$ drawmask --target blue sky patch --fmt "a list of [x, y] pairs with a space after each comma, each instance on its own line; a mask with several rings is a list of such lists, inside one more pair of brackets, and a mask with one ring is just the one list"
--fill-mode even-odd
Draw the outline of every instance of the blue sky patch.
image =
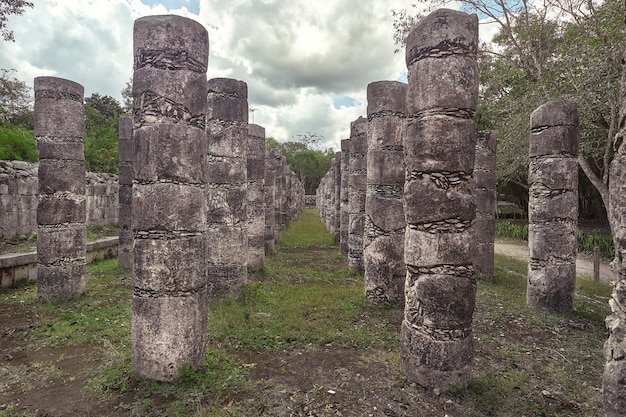
[[199, 14], [199, 4], [200, 0], [140, 0], [145, 4], [149, 6], [153, 6], [159, 4], [163, 5], [168, 11], [171, 10], [178, 9], [184, 6], [192, 13]]
[[354, 98], [347, 96], [341, 96], [343, 97], [334, 98], [333, 101], [333, 106], [337, 109], [341, 109], [339, 108], [343, 106], [346, 107], [351, 107], [359, 105], [359, 104]]

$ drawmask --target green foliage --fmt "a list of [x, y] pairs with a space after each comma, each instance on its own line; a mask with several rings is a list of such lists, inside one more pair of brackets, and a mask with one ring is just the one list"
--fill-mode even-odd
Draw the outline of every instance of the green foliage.
[[0, 123], [8, 122], [14, 125], [21, 125], [30, 130], [34, 130], [34, 124], [32, 108], [32, 99], [31, 88], [24, 82], [12, 76], [15, 70], [0, 69]]
[[15, 126], [7, 123], [0, 126], [0, 160], [17, 160], [31, 162], [38, 162], [38, 157], [33, 130], [28, 130], [21, 126]]
[[286, 158], [287, 165], [298, 177], [302, 183], [305, 189], [305, 193], [310, 195], [314, 194], [321, 180], [330, 168], [330, 161], [336, 155], [332, 149], [327, 149], [323, 151], [312, 149], [311, 145], [315, 144], [318, 140], [315, 135], [300, 135], [299, 141], [290, 141], [282, 143], [270, 137], [266, 140], [266, 145], [267, 149], [279, 149]]
[[33, 2], [25, 0], [0, 0], [0, 33], [2, 36], [4, 41], [14, 41], [14, 36], [13, 31], [7, 28], [8, 16], [11, 15], [22, 15], [24, 11], [24, 8], [28, 7], [33, 8]]
[[[598, 247], [602, 258], [609, 260], [613, 259], [614, 255], [614, 244], [612, 236], [596, 231], [591, 232], [591, 234], [578, 230], [577, 232], [578, 252], [583, 252], [588, 254], [592, 254], [596, 246]], [[497, 237], [517, 239], [527, 241], [528, 239], [528, 223], [516, 223], [509, 221], [497, 221], [495, 227], [495, 233]]]
[[590, 254], [594, 254], [594, 248], [598, 247], [600, 251], [601, 257], [608, 260], [612, 260], [615, 254], [614, 247], [613, 236], [604, 234], [598, 231], [594, 231], [590, 234], [584, 232], [579, 229], [577, 233], [578, 247], [578, 251]]
[[520, 224], [508, 221], [497, 221], [495, 225], [495, 235], [498, 237], [510, 238], [522, 240], [528, 240], [528, 226], [527, 222]]
[[117, 173], [118, 165], [118, 131], [119, 117], [124, 112], [118, 101], [109, 96], [101, 96], [97, 93], [93, 93], [91, 97], [85, 99], [85, 116], [86, 120], [85, 141], [85, 160], [87, 171], [100, 172]]

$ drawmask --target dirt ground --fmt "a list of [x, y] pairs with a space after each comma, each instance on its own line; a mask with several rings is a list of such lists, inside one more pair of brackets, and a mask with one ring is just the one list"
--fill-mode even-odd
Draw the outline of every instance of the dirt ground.
[[[398, 367], [398, 350], [358, 349], [330, 346], [275, 352], [237, 352], [254, 388], [213, 399], [219, 412], [197, 416], [293, 416], [420, 417], [521, 416], [514, 411], [498, 410], [478, 414], [459, 394], [430, 392], [406, 380]], [[74, 417], [93, 416], [132, 416], [165, 415], [145, 412], [140, 406], [129, 407], [135, 400], [130, 393], [109, 395], [104, 401], [87, 389], [86, 385], [94, 370], [103, 359], [106, 346], [86, 345], [63, 348], [40, 348], [23, 344], [23, 337], [34, 329], [38, 321], [37, 310], [33, 305], [7, 306], [0, 303], [0, 416]], [[532, 386], [519, 397], [521, 402], [533, 404], [537, 412], [525, 416], [602, 416], [599, 369], [573, 393], [556, 383], [535, 378], [543, 366], [541, 362], [529, 361], [530, 350], [545, 352], [547, 359], [586, 373], [590, 359], [566, 357], [554, 344], [569, 337], [585, 337], [589, 325], [585, 320], [568, 319], [558, 326], [549, 329], [530, 324], [524, 316], [510, 314], [495, 322], [487, 316], [494, 307], [477, 305], [475, 317], [475, 372], [478, 380], [483, 381], [486, 401], [498, 401], [488, 395], [489, 385], [517, 378], [510, 375], [522, 373]], [[496, 252], [522, 259], [528, 254], [523, 244], [501, 241], [496, 244]], [[496, 349], [523, 342], [529, 351], [499, 358]], [[599, 339], [589, 355], [598, 364], [603, 341]], [[389, 323], [389, 331], [397, 333], [403, 312], [398, 308], [395, 321]], [[498, 379], [485, 372], [495, 361], [500, 368]]]

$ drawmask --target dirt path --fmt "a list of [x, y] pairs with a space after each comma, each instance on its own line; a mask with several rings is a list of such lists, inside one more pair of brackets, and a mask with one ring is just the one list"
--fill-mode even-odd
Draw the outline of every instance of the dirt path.
[[[496, 239], [494, 249], [495, 253], [521, 260], [528, 261], [529, 257], [527, 242], [508, 239]], [[592, 279], [594, 270], [593, 259], [587, 256], [579, 254], [576, 261], [577, 275]], [[608, 262], [602, 260], [600, 267], [600, 282], [609, 283], [613, 280], [613, 275], [610, 269]]]

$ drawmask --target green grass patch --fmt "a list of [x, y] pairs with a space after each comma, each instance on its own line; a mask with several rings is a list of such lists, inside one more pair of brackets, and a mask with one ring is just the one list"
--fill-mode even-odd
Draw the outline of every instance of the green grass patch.
[[119, 236], [119, 225], [102, 225], [100, 226], [93, 226], [87, 227], [86, 232], [88, 241], [94, 241], [106, 237]]
[[320, 221], [319, 212], [314, 208], [305, 208], [294, 222], [292, 222], [287, 230], [283, 232], [277, 244], [277, 248], [289, 248], [319, 246], [334, 246], [335, 242], [334, 237], [328, 233], [323, 222]]
[[130, 321], [131, 311], [130, 302], [132, 294], [132, 280], [129, 271], [122, 271], [118, 269], [117, 258], [91, 263], [87, 268], [89, 278], [87, 284], [85, 294], [77, 298], [59, 303], [46, 302], [38, 306], [39, 313], [42, 317], [36, 329], [31, 335], [32, 341], [44, 346], [68, 346], [86, 343], [101, 344], [109, 344], [117, 346], [128, 346], [130, 338]]
[[[399, 329], [404, 309], [372, 307], [364, 298], [363, 276], [347, 270], [347, 259], [342, 256], [314, 210], [306, 210], [286, 232], [276, 254], [266, 257], [264, 269], [252, 271], [239, 296], [211, 303], [208, 313], [208, 346], [205, 363], [198, 369], [182, 368], [176, 382], [164, 383], [146, 380], [133, 371], [131, 361], [130, 330], [132, 279], [130, 271], [119, 271], [116, 259], [89, 264], [86, 295], [63, 303], [39, 303], [34, 285], [0, 293], [2, 307], [32, 309], [36, 327], [24, 336], [24, 350], [73, 346], [92, 349], [98, 358], [89, 370], [87, 402], [106, 405], [113, 415], [159, 416], [310, 415], [305, 412], [339, 404], [345, 416], [360, 405], [359, 401], [376, 401], [365, 394], [370, 387], [383, 402], [377, 405], [402, 404], [408, 415], [442, 415], [487, 416], [596, 416], [601, 407], [602, 346], [606, 338], [604, 319], [609, 312], [607, 301], [612, 288], [591, 280], [578, 280], [575, 313], [555, 314], [526, 306], [527, 263], [496, 254], [494, 281], [478, 281], [474, 324], [474, 361], [472, 381], [467, 389], [454, 388], [437, 396], [406, 381], [399, 368]], [[290, 361], [303, 351], [316, 353], [323, 359], [338, 352], [355, 356], [360, 375], [348, 365], [334, 369], [335, 374], [327, 376], [335, 386], [316, 381], [307, 389]], [[272, 363], [278, 368], [262, 369], [258, 357], [281, 358]], [[19, 415], [4, 397], [9, 416]], [[350, 385], [359, 383], [356, 394], [350, 394]], [[337, 396], [328, 397], [327, 389], [337, 390]], [[35, 389], [22, 395], [37, 395]]]

